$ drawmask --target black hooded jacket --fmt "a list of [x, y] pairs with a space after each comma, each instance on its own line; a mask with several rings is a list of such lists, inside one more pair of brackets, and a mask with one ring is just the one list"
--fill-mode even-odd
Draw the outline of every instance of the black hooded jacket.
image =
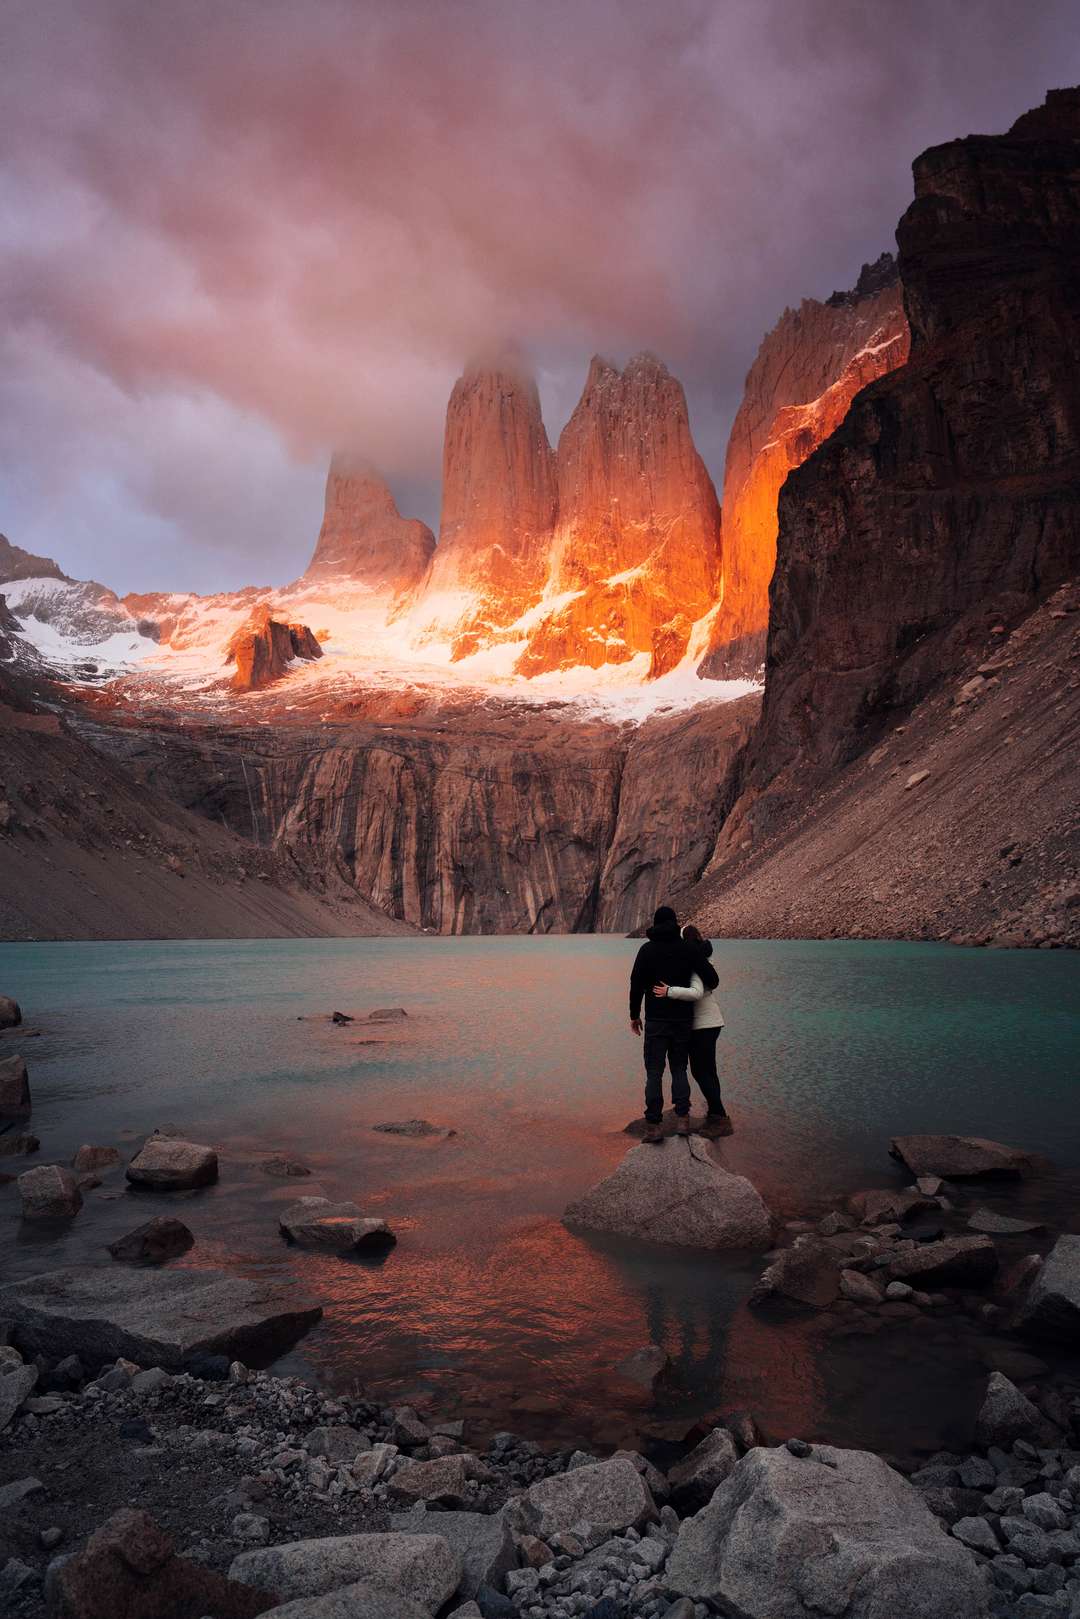
[[[689, 988], [691, 978], [696, 971], [709, 988], [718, 983], [703, 946], [693, 946], [682, 939], [678, 923], [657, 923], [648, 928], [646, 942], [639, 948], [630, 977], [629, 1009], [632, 1020], [640, 1017], [643, 999], [646, 1020], [662, 1019], [692, 1023], [695, 1002], [654, 997], [652, 987], [659, 982]], [[710, 984], [706, 974], [714, 980]]]

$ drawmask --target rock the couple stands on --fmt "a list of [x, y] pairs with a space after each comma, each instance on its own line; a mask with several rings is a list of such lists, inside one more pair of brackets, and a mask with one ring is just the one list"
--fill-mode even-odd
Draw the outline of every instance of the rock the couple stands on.
[[717, 1042], [724, 1023], [714, 992], [720, 981], [711, 963], [712, 945], [690, 924], [681, 928], [674, 908], [659, 906], [631, 970], [629, 998], [630, 1022], [634, 1034], [642, 1035], [645, 1072], [645, 1141], [656, 1144], [663, 1140], [663, 1080], [665, 1065], [670, 1066], [672, 1099], [679, 1134], [691, 1134], [689, 1068], [705, 1099], [708, 1113], [700, 1133], [713, 1140], [734, 1133], [722, 1099], [716, 1061]]

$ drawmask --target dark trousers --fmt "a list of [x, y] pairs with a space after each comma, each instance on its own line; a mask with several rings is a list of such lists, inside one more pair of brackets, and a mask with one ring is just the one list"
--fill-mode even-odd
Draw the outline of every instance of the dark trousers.
[[722, 1099], [716, 1061], [716, 1050], [721, 1028], [704, 1028], [690, 1031], [689, 1061], [692, 1074], [705, 1099], [710, 1116], [724, 1115], [726, 1111]]
[[646, 1073], [645, 1096], [645, 1118], [651, 1122], [660, 1123], [663, 1117], [663, 1079], [665, 1063], [670, 1064], [671, 1076], [672, 1102], [677, 1115], [684, 1116], [690, 1112], [690, 1090], [687, 1072], [692, 1028], [689, 1020], [663, 1019], [648, 1019], [644, 1026], [643, 1053]]

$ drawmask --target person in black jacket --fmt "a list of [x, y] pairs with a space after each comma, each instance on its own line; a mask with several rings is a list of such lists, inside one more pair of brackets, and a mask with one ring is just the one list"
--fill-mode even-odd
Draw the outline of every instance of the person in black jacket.
[[695, 971], [701, 972], [697, 952], [682, 939], [676, 913], [669, 905], [658, 908], [636, 957], [631, 971], [629, 1003], [631, 1028], [636, 1035], [642, 1035], [642, 1006], [644, 1001], [645, 1129], [644, 1140], [657, 1144], [663, 1140], [663, 1077], [665, 1064], [670, 1064], [672, 1097], [680, 1134], [690, 1134], [690, 1088], [687, 1073], [694, 1003], [657, 996], [652, 991], [658, 984], [688, 987]]

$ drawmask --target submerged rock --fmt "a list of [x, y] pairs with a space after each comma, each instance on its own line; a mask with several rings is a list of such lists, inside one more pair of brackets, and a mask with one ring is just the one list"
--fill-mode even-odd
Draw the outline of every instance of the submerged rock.
[[863, 1619], [986, 1619], [990, 1587], [972, 1552], [947, 1536], [913, 1487], [875, 1455], [817, 1445], [798, 1455], [786, 1447], [754, 1450], [744, 1457], [701, 1512], [683, 1522], [665, 1577], [671, 1592], [750, 1619], [818, 1619], [825, 1613]]
[[122, 1157], [118, 1149], [112, 1146], [82, 1145], [73, 1156], [71, 1167], [76, 1173], [91, 1173], [114, 1167], [122, 1161]]
[[73, 1173], [64, 1166], [54, 1164], [37, 1166], [20, 1174], [17, 1182], [22, 1204], [23, 1219], [68, 1219], [74, 1217], [82, 1207], [83, 1199]]
[[364, 1216], [358, 1206], [350, 1202], [336, 1202], [320, 1197], [304, 1197], [288, 1207], [279, 1217], [280, 1230], [289, 1240], [301, 1246], [327, 1249], [339, 1252], [361, 1249], [378, 1249], [393, 1246], [396, 1239], [385, 1220], [378, 1217]]
[[324, 1537], [245, 1551], [235, 1558], [228, 1573], [231, 1580], [276, 1591], [281, 1600], [315, 1597], [357, 1582], [418, 1602], [430, 1614], [437, 1612], [457, 1590], [463, 1567], [461, 1555], [433, 1529], [428, 1534], [378, 1533]]
[[194, 1245], [195, 1239], [189, 1228], [182, 1222], [172, 1217], [158, 1216], [143, 1224], [108, 1246], [109, 1253], [118, 1261], [135, 1264], [161, 1264], [186, 1252]]
[[811, 1241], [783, 1250], [761, 1275], [750, 1296], [750, 1303], [760, 1303], [772, 1297], [779, 1297], [814, 1308], [826, 1308], [838, 1299], [840, 1288], [840, 1271], [834, 1253], [822, 1244]]
[[259, 1166], [262, 1172], [274, 1178], [301, 1178], [309, 1176], [312, 1172], [307, 1166], [282, 1154], [274, 1154], [261, 1162]]
[[904, 1163], [914, 1176], [935, 1175], [948, 1180], [972, 1178], [1019, 1178], [1033, 1169], [1032, 1156], [1023, 1150], [987, 1139], [948, 1135], [909, 1135], [893, 1138], [890, 1145], [890, 1154]]
[[156, 1134], [149, 1139], [128, 1166], [126, 1173], [128, 1180], [134, 1184], [156, 1190], [188, 1189], [214, 1183], [218, 1178], [218, 1157], [214, 1149], [176, 1137]]
[[37, 1152], [40, 1147], [40, 1139], [30, 1132], [0, 1134], [0, 1157], [24, 1156]]
[[17, 1001], [9, 997], [0, 995], [0, 1030], [20, 1025], [22, 1021], [21, 1009]]
[[630, 1149], [614, 1172], [566, 1208], [563, 1219], [568, 1226], [619, 1234], [648, 1241], [703, 1248], [761, 1248], [770, 1242], [771, 1215], [750, 1181], [723, 1169], [700, 1138], [668, 1139], [660, 1145], [642, 1144]]
[[1018, 1324], [1025, 1333], [1080, 1344], [1080, 1234], [1068, 1234], [1059, 1237], [1036, 1274], [1018, 1312]]
[[1004, 1215], [996, 1211], [980, 1207], [971, 1212], [967, 1223], [970, 1230], [993, 1235], [1022, 1235], [1044, 1230], [1045, 1222], [1024, 1220]]
[[0, 1317], [11, 1321], [20, 1343], [53, 1359], [75, 1353], [88, 1365], [124, 1358], [141, 1365], [176, 1369], [198, 1352], [228, 1355], [250, 1364], [264, 1363], [302, 1335], [322, 1314], [321, 1306], [296, 1295], [295, 1287], [238, 1277], [220, 1271], [185, 1269], [138, 1269], [122, 1266], [51, 1271], [0, 1287]]
[[670, 1368], [670, 1358], [662, 1348], [654, 1343], [641, 1347], [617, 1363], [615, 1369], [618, 1375], [651, 1391]]
[[27, 1118], [31, 1112], [31, 1101], [27, 1066], [20, 1054], [0, 1060], [0, 1119], [6, 1120]]
[[377, 1132], [416, 1138], [439, 1137], [445, 1138], [454, 1135], [455, 1131], [423, 1119], [411, 1119], [403, 1121], [391, 1121], [373, 1125], [372, 1129]]

